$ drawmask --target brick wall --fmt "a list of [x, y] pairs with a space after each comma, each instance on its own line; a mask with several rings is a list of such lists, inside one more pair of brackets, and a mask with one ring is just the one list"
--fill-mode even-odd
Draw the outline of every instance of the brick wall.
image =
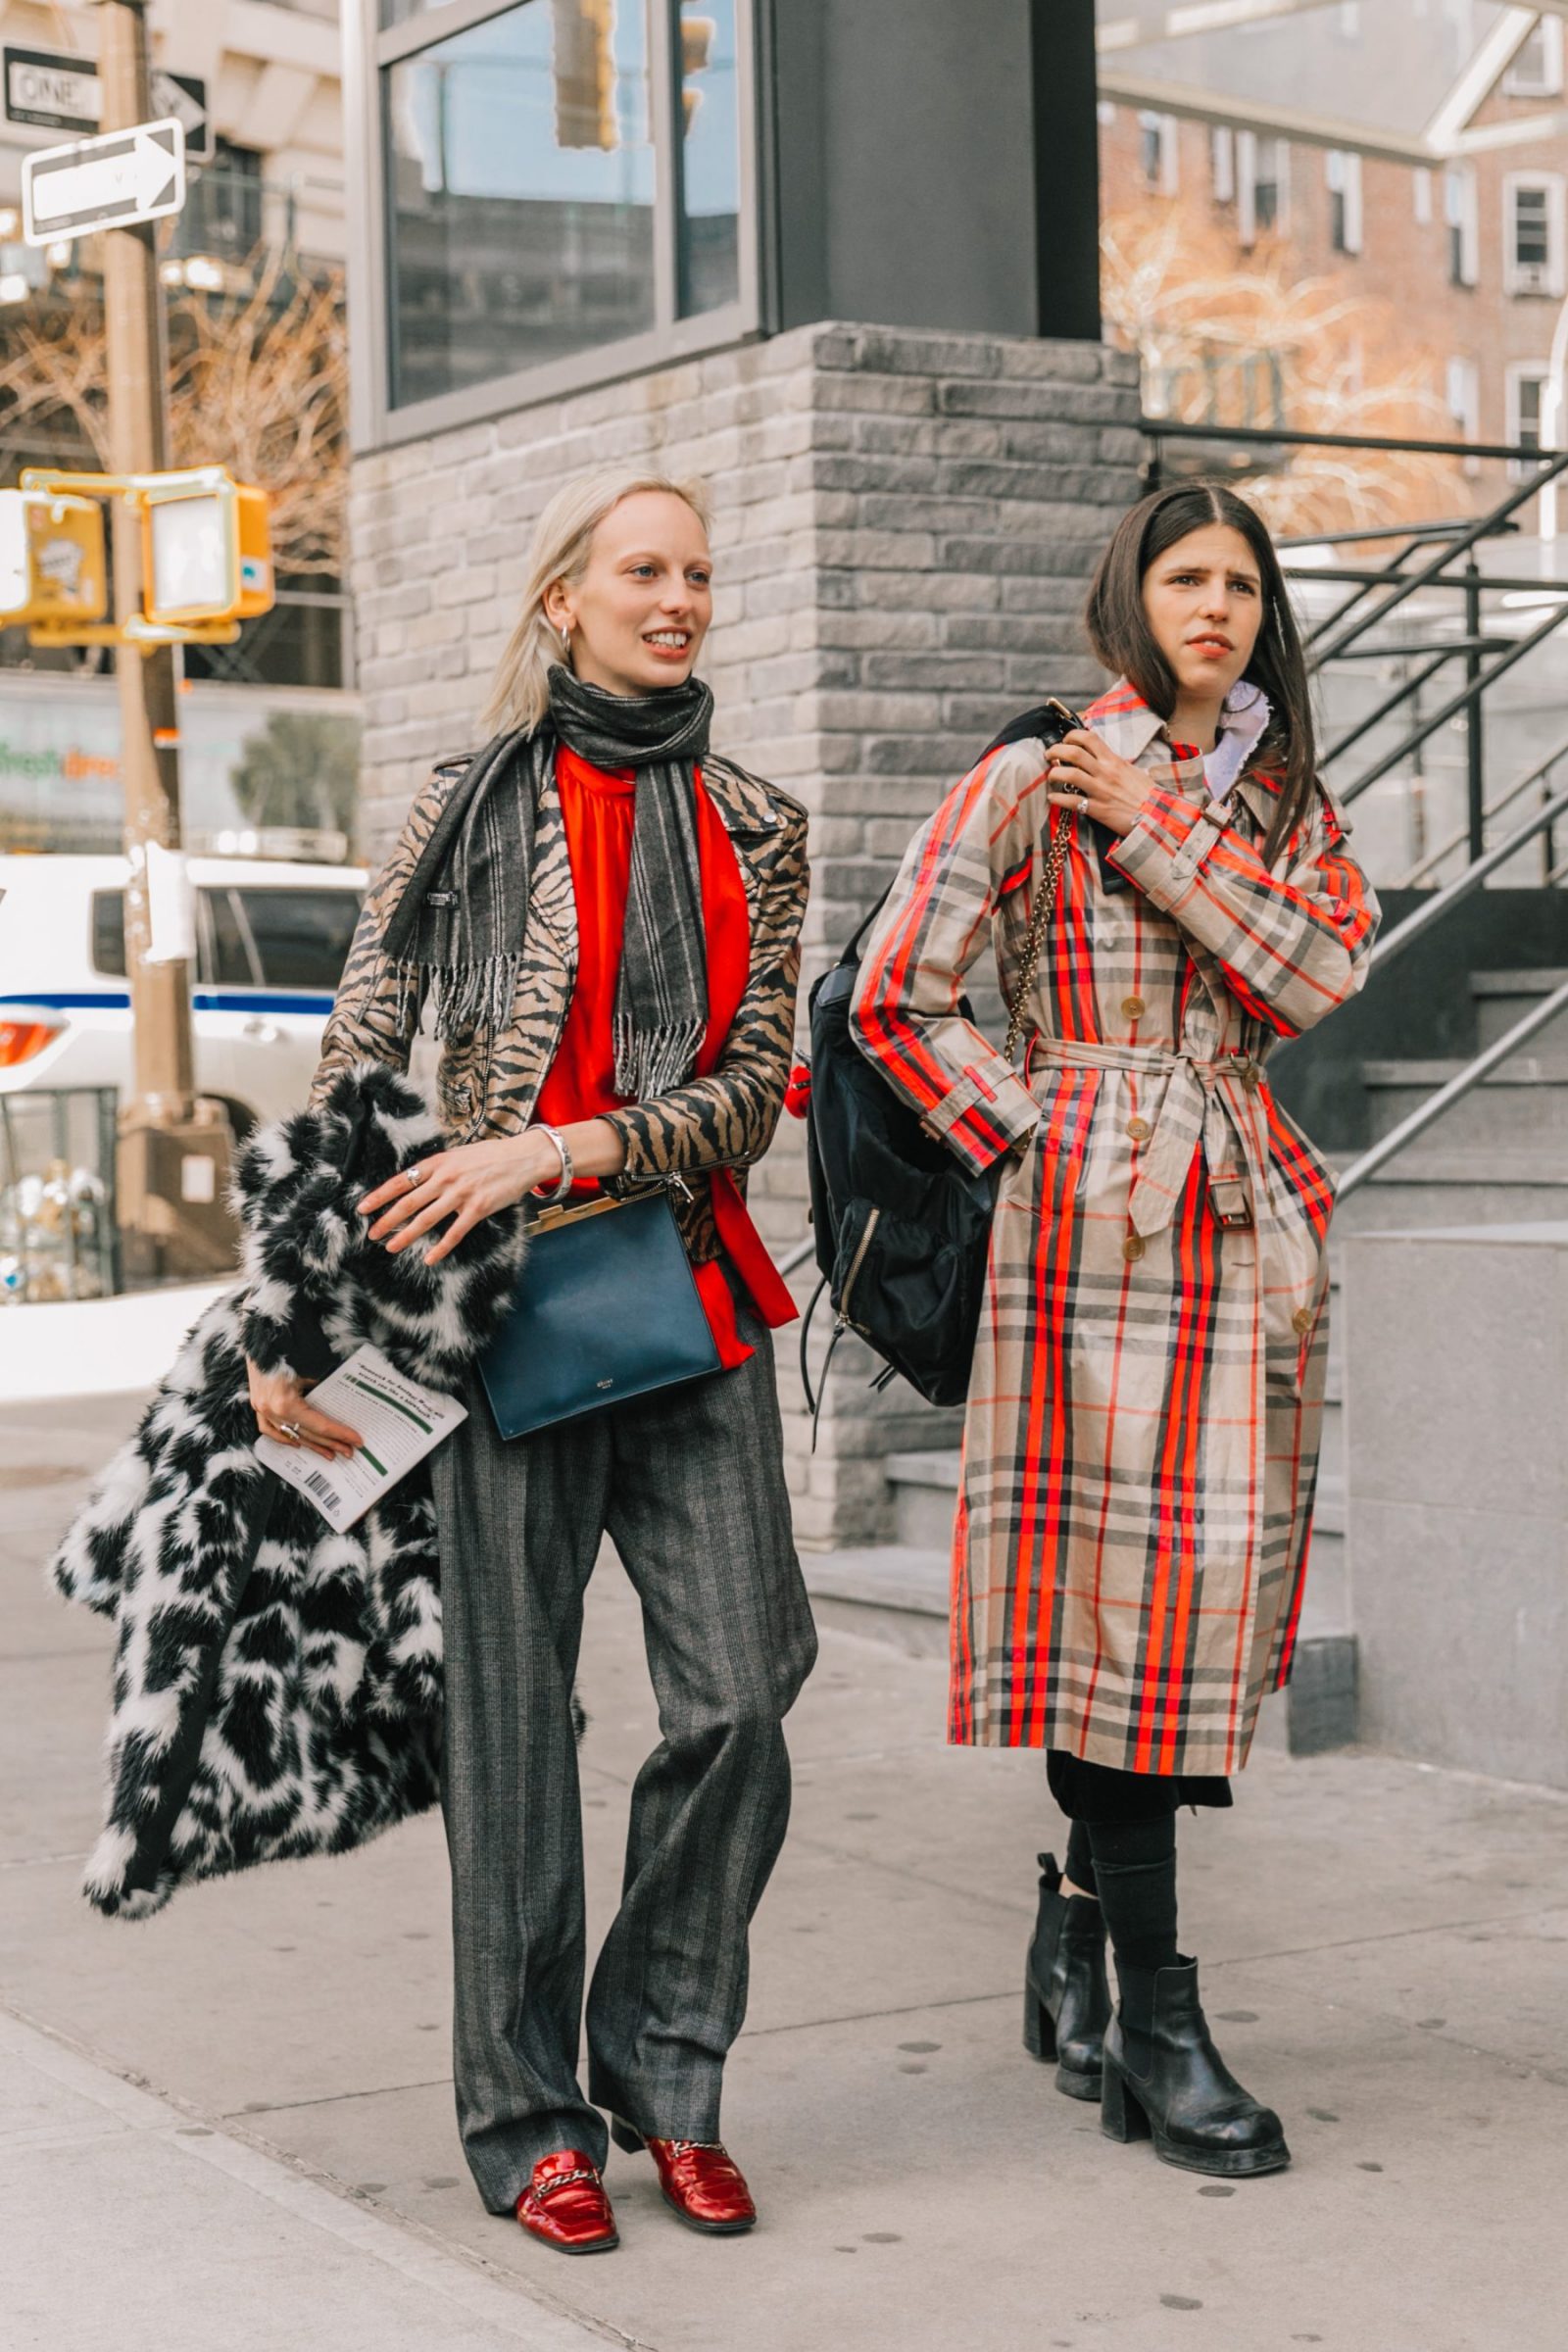
[[[1077, 627], [1086, 577], [1118, 514], [1139, 489], [1136, 364], [1101, 347], [827, 324], [812, 327], [355, 461], [353, 487], [353, 586], [365, 709], [365, 815], [372, 852], [385, 843], [432, 758], [466, 744], [513, 617], [533, 516], [563, 478], [606, 459], [645, 459], [707, 476], [715, 498], [716, 621], [704, 666], [717, 696], [716, 743], [802, 798], [811, 811], [813, 890], [807, 925], [807, 982], [826, 964], [886, 882], [911, 832], [1005, 717], [1045, 693], [1082, 694], [1094, 679]], [[939, 1439], [952, 1426], [901, 1388], [871, 1399], [864, 1353], [836, 1372], [813, 1457], [788, 1333], [780, 1355], [798, 1535], [809, 1546], [874, 1542], [888, 1531], [883, 1452]], [[806, 1230], [801, 1132], [789, 1121], [753, 1186], [760, 1225], [781, 1251]]]
[[[1544, 117], [1552, 124], [1546, 135], [1475, 150], [1466, 158], [1476, 177], [1478, 276], [1475, 285], [1457, 285], [1452, 277], [1442, 161], [1423, 171], [1425, 219], [1417, 212], [1417, 168], [1388, 158], [1366, 157], [1362, 165], [1363, 243], [1357, 255], [1334, 250], [1326, 150], [1300, 143], [1290, 147], [1288, 195], [1276, 237], [1259, 237], [1257, 251], [1280, 250], [1294, 277], [1326, 280], [1341, 298], [1378, 306], [1402, 338], [1408, 357], [1425, 360], [1438, 406], [1425, 431], [1441, 439], [1456, 431], [1446, 412], [1446, 362], [1468, 361], [1476, 369], [1480, 401], [1475, 437], [1488, 442], [1510, 438], [1506, 375], [1511, 365], [1546, 363], [1559, 302], [1547, 294], [1509, 294], [1504, 285], [1505, 181], [1513, 172], [1562, 172], [1565, 161], [1549, 101], [1512, 97], [1498, 89], [1478, 110], [1477, 124], [1497, 129]], [[1104, 217], [1162, 216], [1176, 203], [1194, 222], [1210, 222], [1236, 237], [1237, 266], [1246, 268], [1235, 200], [1216, 200], [1209, 126], [1197, 122], [1178, 122], [1174, 186], [1162, 193], [1149, 185], [1143, 167], [1139, 110], [1117, 105], [1102, 110], [1100, 147]], [[1503, 496], [1507, 485], [1501, 466], [1479, 464], [1473, 499], [1486, 505]], [[1353, 318], [1342, 329], [1348, 356], [1356, 331]], [[1244, 102], [1234, 120], [1246, 124]]]

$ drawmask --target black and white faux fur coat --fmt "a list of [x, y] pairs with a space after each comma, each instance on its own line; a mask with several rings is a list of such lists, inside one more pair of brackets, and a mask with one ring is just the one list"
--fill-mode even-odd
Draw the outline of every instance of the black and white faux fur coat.
[[307, 1500], [257, 1459], [244, 1358], [315, 1379], [367, 1341], [416, 1380], [450, 1391], [506, 1313], [524, 1244], [520, 1211], [487, 1217], [434, 1269], [416, 1247], [393, 1256], [366, 1238], [356, 1200], [443, 1142], [441, 1127], [405, 1077], [369, 1061], [337, 1074], [320, 1105], [258, 1132], [238, 1156], [233, 1194], [243, 1232], [243, 1282], [200, 1318], [136, 1432], [110, 1464], [50, 1564], [56, 1588], [117, 1623], [105, 1827], [89, 1861], [83, 1891], [104, 1914], [138, 1917], [157, 1911], [180, 1884], [269, 1860], [349, 1848], [432, 1803], [437, 1794], [442, 1693], [438, 1558], [427, 1462], [409, 1475], [346, 1534], [333, 1534]]

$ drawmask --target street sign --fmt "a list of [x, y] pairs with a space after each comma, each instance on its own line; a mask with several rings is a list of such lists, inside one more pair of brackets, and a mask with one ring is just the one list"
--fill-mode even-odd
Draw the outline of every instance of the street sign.
[[[102, 116], [102, 99], [96, 60], [73, 54], [5, 45], [2, 52], [5, 116], [12, 122], [85, 135], [97, 131]], [[204, 163], [213, 160], [214, 138], [205, 79], [156, 69], [150, 74], [152, 105], [155, 115], [179, 121], [185, 132], [187, 163]]]
[[185, 199], [186, 181], [182, 125], [171, 119], [26, 155], [23, 162], [24, 239], [35, 247], [86, 234], [98, 229], [149, 220], [179, 210]]

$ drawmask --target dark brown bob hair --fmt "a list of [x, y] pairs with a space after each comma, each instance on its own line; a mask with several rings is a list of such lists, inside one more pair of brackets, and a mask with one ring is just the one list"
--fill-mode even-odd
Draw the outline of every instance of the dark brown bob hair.
[[1154, 492], [1130, 510], [1118, 525], [1093, 579], [1086, 612], [1086, 628], [1095, 657], [1106, 669], [1129, 680], [1152, 711], [1168, 722], [1176, 707], [1177, 681], [1151, 630], [1143, 600], [1143, 584], [1150, 567], [1189, 533], [1216, 524], [1232, 527], [1247, 541], [1259, 568], [1264, 611], [1259, 635], [1244, 675], [1262, 689], [1271, 707], [1271, 720], [1258, 752], [1281, 775], [1280, 796], [1261, 854], [1268, 864], [1309, 813], [1316, 789], [1316, 748], [1309, 688], [1303, 653], [1277, 555], [1264, 521], [1249, 504], [1226, 485], [1195, 480]]

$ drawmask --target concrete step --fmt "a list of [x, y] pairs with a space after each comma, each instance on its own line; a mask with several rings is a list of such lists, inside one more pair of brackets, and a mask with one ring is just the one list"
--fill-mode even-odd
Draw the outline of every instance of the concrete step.
[[802, 1566], [817, 1622], [876, 1640], [913, 1655], [945, 1655], [949, 1645], [950, 1551], [891, 1544], [802, 1555]]
[[[1492, 1045], [1530, 1011], [1534, 1005], [1568, 981], [1568, 968], [1541, 968], [1494, 971], [1472, 974], [1471, 991], [1476, 1003], [1479, 1046]], [[1568, 1012], [1557, 1015], [1530, 1041], [1529, 1051], [1568, 1057]]]
[[1420, 1139], [1336, 1209], [1334, 1234], [1341, 1239], [1352, 1233], [1559, 1221], [1568, 1217], [1568, 1152], [1452, 1149], [1444, 1141], [1445, 1125], [1440, 1123], [1431, 1140]]
[[[900, 1544], [802, 1555], [802, 1565], [818, 1623], [882, 1642], [910, 1655], [944, 1656], [949, 1648], [950, 1561], [947, 1553]], [[1337, 1616], [1336, 1574], [1343, 1539], [1323, 1534], [1316, 1539], [1291, 1686], [1263, 1702], [1257, 1736], [1260, 1747], [1299, 1756], [1354, 1743], [1356, 1656], [1354, 1640]]]
[[892, 1495], [893, 1536], [897, 1544], [915, 1550], [947, 1554], [950, 1549], [959, 1479], [960, 1455], [956, 1447], [889, 1454], [884, 1465]]
[[[1568, 1058], [1539, 1056], [1527, 1051], [1511, 1058], [1500, 1072], [1483, 1081], [1446, 1110], [1421, 1141], [1449, 1152], [1490, 1148], [1499, 1152], [1560, 1151], [1568, 1168]], [[1380, 1140], [1467, 1066], [1459, 1059], [1370, 1061], [1363, 1065], [1373, 1140]]]

